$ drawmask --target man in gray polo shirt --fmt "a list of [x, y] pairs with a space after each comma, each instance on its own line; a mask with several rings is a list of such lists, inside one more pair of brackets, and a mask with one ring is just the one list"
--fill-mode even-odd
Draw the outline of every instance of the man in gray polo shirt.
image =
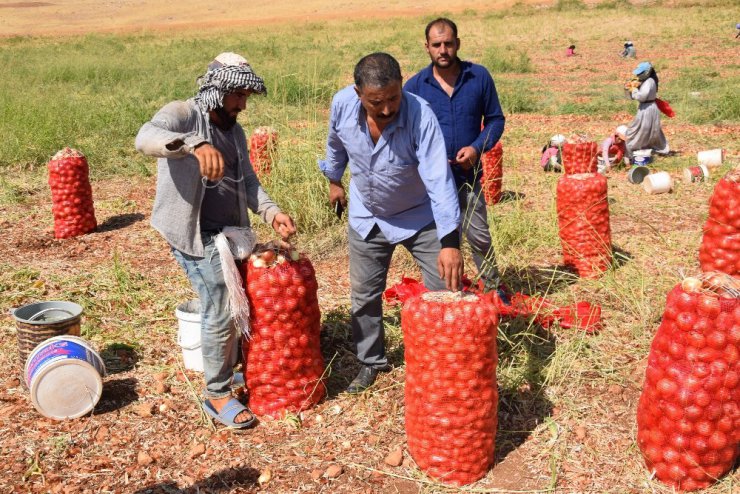
[[151, 222], [170, 244], [174, 257], [185, 271], [200, 299], [201, 307], [201, 344], [206, 385], [203, 407], [208, 414], [225, 425], [242, 428], [253, 425], [255, 418], [251, 411], [231, 395], [230, 385], [233, 378], [233, 369], [228, 357], [236, 341], [228, 304], [228, 295], [219, 254], [214, 245], [214, 237], [225, 227], [250, 227], [247, 207], [276, 230], [284, 240], [296, 231], [291, 218], [280, 210], [263, 189], [250, 163], [245, 134], [237, 119], [251, 93], [267, 94], [263, 80], [255, 74], [245, 58], [233, 53], [221, 53], [208, 67], [195, 97], [185, 101], [174, 101], [164, 106], [151, 120], [142, 126], [136, 138], [136, 149], [147, 155], [158, 158], [157, 188]]

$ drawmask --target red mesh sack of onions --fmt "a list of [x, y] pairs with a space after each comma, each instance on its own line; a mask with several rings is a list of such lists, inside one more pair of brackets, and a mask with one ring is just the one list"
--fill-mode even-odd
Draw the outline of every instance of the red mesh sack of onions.
[[598, 144], [595, 142], [580, 142], [578, 143], [565, 143], [562, 147], [562, 160], [565, 174], [596, 173], [598, 166]]
[[699, 258], [702, 271], [721, 271], [735, 276], [740, 275], [740, 167], [729, 172], [716, 185], [710, 201], [709, 215], [704, 227], [704, 233], [699, 252]]
[[94, 210], [91, 186], [89, 180], [89, 167], [85, 157], [80, 151], [67, 147], [54, 154], [48, 164], [48, 182], [51, 190], [52, 200], [52, 211], [54, 219], [54, 238], [69, 238], [89, 233], [95, 230], [97, 226]]
[[277, 146], [278, 134], [277, 130], [271, 127], [264, 126], [262, 127], [257, 127], [253, 132], [250, 138], [249, 148], [251, 164], [257, 176], [261, 178], [270, 174], [275, 154], [277, 150]]
[[488, 205], [496, 204], [500, 201], [502, 193], [503, 165], [503, 148], [500, 141], [490, 150], [484, 153], [481, 159], [482, 165], [482, 169], [481, 184], [485, 200]]
[[499, 316], [490, 298], [468, 293], [428, 292], [407, 300], [402, 309], [401, 322], [404, 336], [406, 369], [405, 396], [405, 423], [409, 452], [421, 470], [443, 482], [456, 485], [468, 484], [485, 476], [494, 459], [498, 399], [496, 373], [497, 360], [496, 341]]
[[611, 238], [607, 192], [607, 178], [600, 174], [589, 173], [561, 176], [557, 184], [557, 210], [559, 230], [565, 265], [573, 267], [581, 277], [588, 278], [597, 277], [610, 267], [612, 259]]
[[243, 339], [243, 353], [246, 364], [246, 381], [251, 409], [257, 414], [281, 417], [286, 411], [297, 412], [314, 406], [326, 395], [326, 389], [323, 380], [324, 362], [320, 349], [320, 313], [317, 295], [318, 286], [311, 262], [296, 251], [287, 252], [273, 247], [258, 246], [255, 252], [242, 266], [242, 276], [245, 281], [247, 295], [250, 303], [250, 339]]
[[737, 460], [740, 441], [740, 327], [740, 281], [723, 273], [714, 272], [686, 279], [668, 294], [663, 318], [651, 345], [644, 386], [637, 408], [638, 444], [648, 468], [662, 481], [680, 490], [689, 491], [707, 487], [728, 472]]

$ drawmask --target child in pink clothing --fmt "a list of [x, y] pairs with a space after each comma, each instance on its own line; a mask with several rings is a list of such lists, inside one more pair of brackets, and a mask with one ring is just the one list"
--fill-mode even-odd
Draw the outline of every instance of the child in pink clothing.
[[562, 169], [562, 163], [561, 148], [565, 141], [565, 137], [559, 134], [552, 137], [547, 145], [542, 148], [541, 165], [544, 171], [551, 171], [560, 172]]
[[616, 128], [614, 133], [602, 142], [599, 154], [602, 158], [606, 168], [608, 169], [611, 165], [618, 167], [626, 152], [626, 139], [627, 125], [621, 125]]
[[575, 45], [570, 45], [567, 50], [566, 52], [566, 56], [574, 56], [575, 54]]

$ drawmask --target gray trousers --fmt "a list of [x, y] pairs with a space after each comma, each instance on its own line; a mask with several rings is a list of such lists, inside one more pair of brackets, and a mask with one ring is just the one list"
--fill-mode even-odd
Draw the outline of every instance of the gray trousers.
[[463, 216], [462, 230], [470, 245], [473, 259], [486, 290], [499, 288], [500, 278], [497, 267], [488, 224], [486, 202], [479, 182], [475, 181], [474, 185], [465, 184], [459, 188], [458, 196], [461, 212]]
[[[351, 320], [354, 349], [360, 362], [371, 367], [382, 368], [388, 364], [385, 352], [382, 295], [386, 287], [387, 275], [392, 255], [397, 244], [391, 244], [376, 225], [365, 240], [350, 227], [348, 232], [349, 246], [352, 316]], [[441, 246], [438, 239], [435, 224], [431, 223], [409, 239], [400, 242], [412, 255], [421, 269], [425, 286], [433, 291], [446, 289], [445, 281], [438, 275], [437, 262]]]

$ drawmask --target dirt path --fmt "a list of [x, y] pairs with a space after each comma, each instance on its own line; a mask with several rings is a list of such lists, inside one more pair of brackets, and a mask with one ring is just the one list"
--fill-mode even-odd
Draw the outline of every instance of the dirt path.
[[321, 20], [380, 17], [416, 16], [437, 13], [451, 13], [467, 10], [487, 11], [504, 7], [514, 3], [510, 0], [494, 0], [465, 2], [464, 9], [460, 4], [452, 5], [446, 0], [421, 0], [415, 1], [391, 0], [380, 5], [358, 0], [300, 0], [274, 0], [251, 9], [245, 8], [245, 3], [235, 0], [226, 0], [219, 2], [205, 2], [193, 0], [181, 0], [176, 3], [163, 0], [76, 0], [61, 2], [14, 2], [0, 1], [0, 37], [21, 36], [49, 36], [81, 34], [92, 32], [133, 32], [143, 30], [159, 30], [228, 27], [246, 26], [288, 22], [295, 23]]

